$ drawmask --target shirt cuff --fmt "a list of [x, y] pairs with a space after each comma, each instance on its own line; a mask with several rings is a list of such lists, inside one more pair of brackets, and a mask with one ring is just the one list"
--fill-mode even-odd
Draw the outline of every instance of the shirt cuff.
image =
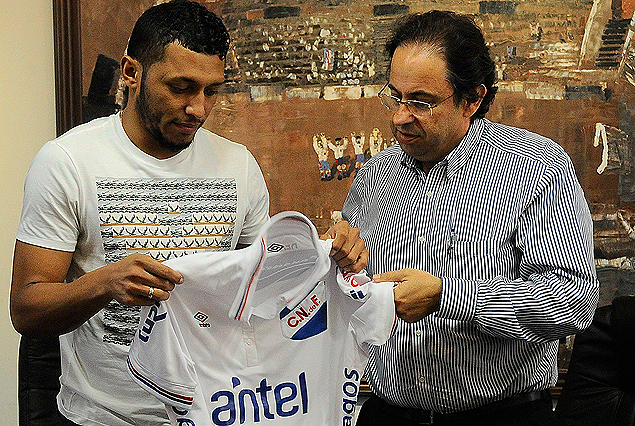
[[436, 315], [441, 318], [462, 321], [472, 321], [475, 316], [478, 292], [478, 282], [469, 280], [441, 277], [442, 281], [442, 286], [440, 304], [440, 308]]

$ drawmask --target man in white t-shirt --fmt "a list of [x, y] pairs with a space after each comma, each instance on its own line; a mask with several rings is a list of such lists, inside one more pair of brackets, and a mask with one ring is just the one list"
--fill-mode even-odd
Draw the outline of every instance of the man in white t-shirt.
[[383, 345], [389, 338], [396, 321], [392, 282], [375, 283], [364, 274], [342, 273], [329, 257], [330, 241], [319, 240], [315, 228], [306, 217], [296, 212], [283, 212], [272, 217], [252, 246], [237, 252], [204, 252], [169, 260], [166, 264], [184, 275], [184, 284], [176, 289], [169, 300], [143, 308], [137, 334], [130, 348], [128, 364], [131, 375], [140, 386], [164, 402], [173, 425], [211, 426], [236, 424], [307, 425], [352, 425], [361, 377], [368, 358], [368, 345]]
[[[138, 321], [139, 307], [167, 299], [171, 290], [184, 278], [160, 261], [203, 250], [230, 250], [251, 244], [268, 217], [268, 196], [265, 182], [254, 158], [245, 148], [201, 128], [225, 80], [223, 71], [230, 38], [221, 20], [199, 3], [177, 0], [149, 8], [137, 21], [121, 64], [121, 75], [129, 90], [129, 100], [124, 112], [84, 124], [45, 144], [35, 158], [26, 178], [24, 204], [16, 241], [11, 289], [11, 318], [17, 331], [28, 337], [60, 336], [62, 371], [58, 407], [68, 425], [97, 425], [168, 424], [163, 405], [133, 383], [126, 371], [125, 359]], [[367, 263], [367, 251], [355, 230], [343, 222], [326, 233], [336, 240], [332, 254], [340, 266], [359, 271]]]

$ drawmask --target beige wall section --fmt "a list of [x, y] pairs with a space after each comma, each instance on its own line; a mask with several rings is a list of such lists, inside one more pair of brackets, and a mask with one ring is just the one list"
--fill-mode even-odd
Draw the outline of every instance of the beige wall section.
[[0, 180], [1, 184], [0, 199], [3, 212], [0, 222], [0, 346], [0, 399], [4, 406], [0, 413], [0, 425], [17, 425], [17, 354], [19, 337], [12, 327], [9, 316], [9, 292], [13, 247], [21, 209], [23, 181], [32, 158], [44, 142], [55, 136], [54, 77], [52, 14], [52, 0], [37, 0], [26, 2], [2, 0], [0, 4], [0, 92]]

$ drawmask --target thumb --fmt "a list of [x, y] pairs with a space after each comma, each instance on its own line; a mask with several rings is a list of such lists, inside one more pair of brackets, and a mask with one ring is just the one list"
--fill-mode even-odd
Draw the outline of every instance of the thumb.
[[373, 275], [373, 280], [376, 282], [401, 282], [407, 277], [408, 273], [408, 269], [399, 270], [387, 272], [381, 274], [377, 274]]
[[333, 239], [335, 238], [335, 232], [331, 229], [329, 229], [323, 234], [318, 237], [322, 240]]

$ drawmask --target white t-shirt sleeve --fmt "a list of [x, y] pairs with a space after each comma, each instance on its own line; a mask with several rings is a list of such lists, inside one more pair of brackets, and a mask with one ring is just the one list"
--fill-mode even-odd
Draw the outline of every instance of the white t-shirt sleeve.
[[155, 396], [165, 404], [187, 410], [191, 408], [197, 383], [194, 365], [189, 355], [183, 338], [180, 332], [173, 322], [174, 316], [166, 303], [156, 303], [151, 306], [142, 307], [139, 326], [128, 355], [128, 369], [133, 380], [143, 388]]
[[80, 184], [77, 171], [70, 157], [54, 140], [45, 144], [36, 155], [31, 165], [26, 178], [24, 188], [24, 200], [20, 223], [17, 233], [17, 239], [22, 242], [51, 249], [71, 252], [75, 250], [76, 244], [80, 231], [80, 222], [78, 201], [80, 197]]
[[260, 230], [269, 218], [269, 195], [265, 181], [260, 168], [252, 154], [247, 151], [247, 184], [248, 208], [243, 227], [239, 238], [238, 243], [242, 245], [248, 245], [252, 243], [258, 235]]

